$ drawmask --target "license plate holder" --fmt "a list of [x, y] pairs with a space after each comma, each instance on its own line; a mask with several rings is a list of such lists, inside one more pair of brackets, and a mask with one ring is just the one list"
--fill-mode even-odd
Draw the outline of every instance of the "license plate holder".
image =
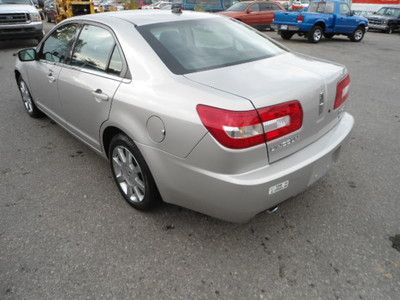
[[280, 28], [280, 30], [288, 30], [288, 25], [281, 25]]

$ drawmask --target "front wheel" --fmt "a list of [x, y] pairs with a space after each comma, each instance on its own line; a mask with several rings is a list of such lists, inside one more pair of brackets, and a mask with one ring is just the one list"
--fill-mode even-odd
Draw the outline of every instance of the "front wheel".
[[358, 27], [349, 37], [351, 41], [356, 42], [360, 42], [363, 38], [365, 33], [365, 29], [362, 27]]
[[307, 38], [309, 42], [314, 43], [318, 43], [321, 39], [323, 35], [323, 31], [322, 27], [318, 26], [314, 26], [310, 31], [308, 34]]
[[293, 32], [287, 31], [281, 31], [280, 34], [282, 38], [282, 39], [286, 40], [290, 40], [294, 34]]
[[389, 25], [388, 30], [387, 28], [385, 32], [388, 34], [392, 34], [394, 30], [394, 29], [392, 25]]
[[154, 180], [148, 166], [145, 161], [139, 150], [132, 140], [123, 134], [118, 134], [112, 138], [109, 149], [108, 156], [110, 161], [110, 165], [113, 177], [117, 185], [119, 190], [126, 201], [135, 208], [141, 210], [148, 210], [157, 205], [160, 201], [160, 197]]
[[33, 100], [30, 92], [27, 85], [20, 75], [17, 82], [19, 90], [21, 94], [22, 99], [26, 112], [33, 118], [39, 118], [44, 116], [44, 114], [38, 109]]

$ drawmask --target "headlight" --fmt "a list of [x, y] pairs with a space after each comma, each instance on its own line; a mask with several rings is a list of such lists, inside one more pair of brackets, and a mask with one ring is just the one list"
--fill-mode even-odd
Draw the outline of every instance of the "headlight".
[[41, 17], [39, 13], [30, 13], [30, 18], [32, 22], [37, 22], [41, 21]]

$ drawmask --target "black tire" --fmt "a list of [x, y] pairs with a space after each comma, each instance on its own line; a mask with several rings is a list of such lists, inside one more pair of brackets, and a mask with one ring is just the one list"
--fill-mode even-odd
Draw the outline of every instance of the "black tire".
[[307, 40], [311, 43], [317, 43], [321, 40], [324, 33], [322, 26], [316, 25], [308, 32], [307, 36]]
[[293, 37], [294, 33], [295, 32], [285, 31], [280, 31], [280, 36], [283, 37], [281, 38], [285, 40], [289, 40]]
[[325, 33], [323, 34], [326, 39], [332, 39], [333, 38], [335, 34], [333, 33]]
[[[146, 211], [155, 207], [162, 201], [153, 177], [148, 166], [138, 148], [130, 138], [123, 134], [118, 134], [112, 138], [108, 151], [108, 155], [112, 174], [115, 182], [121, 194], [127, 203], [136, 209]], [[139, 188], [140, 192], [143, 192], [142, 199], [139, 200], [136, 194], [129, 197], [122, 187], [118, 179], [122, 176], [117, 176], [114, 164], [118, 164], [115, 158], [121, 162], [120, 156], [116, 155], [117, 149], [121, 149], [121, 148], [129, 151], [133, 156], [131, 165], [136, 169], [138, 165], [140, 174], [128, 168], [121, 167], [121, 175], [124, 173], [131, 177], [131, 176], [138, 177], [143, 184], [144, 182], [144, 190]], [[131, 188], [129, 189], [134, 190], [128, 181], [125, 181], [126, 189]], [[131, 182], [137, 182], [135, 177], [135, 180], [131, 180]], [[128, 158], [127, 152], [125, 152], [127, 156]]]
[[363, 38], [365, 34], [365, 28], [360, 26], [355, 29], [355, 30], [349, 37], [352, 42], [360, 42]]
[[[21, 95], [22, 101], [24, 105], [25, 111], [33, 118], [41, 118], [45, 116], [37, 107], [35, 104], [30, 92], [28, 86], [22, 78], [20, 75], [17, 80], [17, 84]], [[27, 96], [31, 97], [30, 98], [30, 102], [31, 103], [27, 104]], [[26, 95], [25, 92], [25, 88], [26, 90]]]
[[390, 34], [392, 34], [394, 30], [393, 25], [389, 25], [388, 29], [385, 31], [385, 33]]

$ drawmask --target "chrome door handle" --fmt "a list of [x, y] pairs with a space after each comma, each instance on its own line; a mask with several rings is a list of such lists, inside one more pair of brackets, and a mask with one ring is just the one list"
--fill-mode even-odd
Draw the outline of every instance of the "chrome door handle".
[[49, 70], [49, 72], [47, 76], [49, 82], [52, 83], [56, 81], [56, 79], [53, 75], [53, 71]]
[[96, 100], [107, 101], [108, 101], [109, 97], [108, 95], [103, 93], [101, 89], [97, 89], [94, 91], [92, 91], [92, 93], [94, 96]]

